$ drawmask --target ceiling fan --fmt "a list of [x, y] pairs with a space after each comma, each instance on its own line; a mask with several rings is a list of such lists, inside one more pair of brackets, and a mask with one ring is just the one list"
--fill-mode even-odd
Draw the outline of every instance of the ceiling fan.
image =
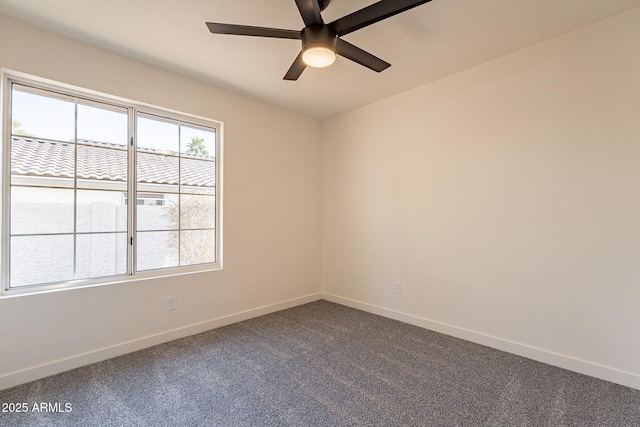
[[297, 6], [304, 22], [305, 26], [301, 31], [220, 23], [206, 23], [211, 33], [302, 40], [302, 49], [284, 77], [284, 80], [296, 81], [307, 66], [319, 68], [331, 65], [335, 60], [337, 54], [349, 59], [377, 72], [381, 72], [391, 65], [385, 61], [341, 39], [345, 35], [430, 1], [432, 0], [382, 0], [327, 24], [323, 20], [321, 13], [329, 4], [331, 0], [295, 0]]

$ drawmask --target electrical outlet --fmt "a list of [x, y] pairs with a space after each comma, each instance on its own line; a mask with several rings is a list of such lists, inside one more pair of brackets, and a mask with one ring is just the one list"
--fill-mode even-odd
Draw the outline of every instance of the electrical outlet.
[[402, 294], [402, 282], [400, 281], [395, 281], [394, 284], [394, 292], [397, 294]]
[[165, 299], [165, 311], [169, 311], [176, 310], [177, 308], [177, 300], [175, 295], [171, 296], [167, 296]]

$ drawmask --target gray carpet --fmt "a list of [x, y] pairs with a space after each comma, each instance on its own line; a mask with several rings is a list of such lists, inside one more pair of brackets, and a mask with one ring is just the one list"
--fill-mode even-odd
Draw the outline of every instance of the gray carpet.
[[[0, 413], [0, 426], [11, 426], [401, 426], [640, 426], [640, 391], [588, 377], [395, 321], [324, 301], [319, 301], [175, 341], [43, 379], [0, 392], [0, 403], [25, 402], [30, 406], [27, 413]], [[32, 404], [51, 403], [64, 410], [65, 403], [71, 404], [72, 412], [31, 412]]]

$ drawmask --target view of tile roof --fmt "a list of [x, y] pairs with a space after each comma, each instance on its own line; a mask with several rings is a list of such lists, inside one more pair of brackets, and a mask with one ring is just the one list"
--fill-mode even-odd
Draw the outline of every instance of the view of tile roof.
[[[178, 158], [178, 153], [144, 148], [139, 148], [137, 152], [137, 181], [141, 183], [164, 184], [176, 185], [181, 181], [182, 185], [197, 187], [215, 187], [215, 165], [213, 156], [188, 154], [183, 153]], [[74, 144], [34, 138], [13, 136], [11, 148], [11, 174], [19, 175], [70, 178], [74, 178]], [[123, 145], [85, 140], [79, 140], [77, 147], [77, 176], [81, 179], [116, 181], [127, 181], [127, 147]]]

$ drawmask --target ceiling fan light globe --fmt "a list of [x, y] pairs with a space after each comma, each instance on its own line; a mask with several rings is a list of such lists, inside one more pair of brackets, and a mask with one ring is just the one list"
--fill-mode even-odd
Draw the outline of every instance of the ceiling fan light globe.
[[335, 52], [327, 47], [319, 46], [313, 46], [315, 47], [310, 47], [304, 50], [302, 58], [305, 64], [311, 67], [318, 68], [323, 68], [329, 66], [335, 62], [336, 56]]

